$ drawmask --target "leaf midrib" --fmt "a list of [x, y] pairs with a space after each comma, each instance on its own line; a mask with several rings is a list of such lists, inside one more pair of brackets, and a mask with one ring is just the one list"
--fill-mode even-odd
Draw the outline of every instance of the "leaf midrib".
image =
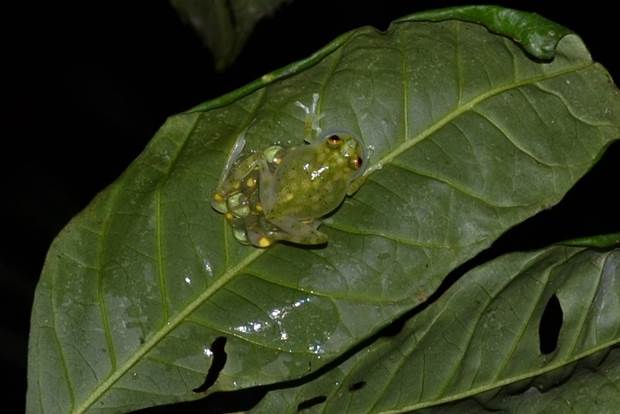
[[73, 411], [75, 413], [83, 413], [96, 401], [119, 379], [161, 340], [181, 323], [194, 311], [216, 291], [226, 284], [234, 275], [262, 254], [266, 249], [257, 249], [248, 255], [236, 265], [231, 268], [227, 271], [199, 296], [187, 305], [185, 309], [180, 312], [174, 317], [162, 328], [143, 344], [141, 348], [98, 386], [88, 398]]
[[[77, 406], [73, 413], [78, 414], [83, 413], [109, 389], [146, 354], [153, 348], [169, 333], [183, 322], [185, 318], [193, 312], [217, 291], [231, 280], [238, 272], [264, 253], [268, 249], [257, 249], [220, 276], [215, 282], [174, 317], [166, 323], [164, 327], [157, 331], [126, 361], [105, 380], [98, 385], [87, 399]], [[518, 82], [514, 82], [489, 90], [450, 112], [411, 139], [404, 137], [404, 142], [388, 153], [366, 171], [365, 177], [380, 169], [401, 154], [424, 140], [459, 116], [485, 100], [509, 90], [537, 82], [551, 79], [565, 74], [582, 70], [593, 65], [592, 60], [587, 63], [534, 77], [524, 79]], [[186, 141], [190, 134], [185, 137]]]

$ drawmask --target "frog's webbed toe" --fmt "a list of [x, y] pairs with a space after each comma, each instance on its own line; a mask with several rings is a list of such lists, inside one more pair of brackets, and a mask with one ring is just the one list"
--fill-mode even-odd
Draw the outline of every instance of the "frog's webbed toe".
[[226, 195], [221, 192], [215, 192], [212, 197], [211, 201], [211, 205], [213, 209], [214, 209], [218, 212], [224, 214], [228, 212], [228, 209], [225, 196]]
[[237, 241], [241, 243], [246, 245], [252, 242], [249, 240], [245, 224], [243, 219], [234, 219], [231, 224], [233, 235]]
[[279, 229], [268, 222], [262, 214], [252, 214], [245, 218], [245, 232], [247, 240], [254, 246], [264, 248], [269, 246], [278, 240], [281, 240]]

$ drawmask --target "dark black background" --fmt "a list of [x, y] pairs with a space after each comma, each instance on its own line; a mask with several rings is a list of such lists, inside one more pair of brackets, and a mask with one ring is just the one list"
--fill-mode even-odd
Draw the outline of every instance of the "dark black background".
[[[451, 5], [475, 3], [463, 1], [349, 1], [297, 0], [279, 10], [273, 17], [260, 23], [235, 65], [222, 75], [214, 73], [211, 57], [190, 28], [181, 23], [167, 1], [86, 2], [45, 5], [27, 4], [3, 10], [5, 34], [2, 64], [4, 68], [2, 156], [3, 208], [2, 245], [0, 251], [0, 363], [5, 381], [1, 406], [23, 412], [26, 384], [26, 355], [30, 311], [33, 295], [48, 245], [70, 218], [87, 205], [94, 195], [115, 179], [139, 153], [166, 117], [232, 90], [268, 72], [305, 57], [349, 29], [369, 24], [385, 30], [392, 19], [417, 11]], [[620, 230], [617, 195], [620, 184], [620, 145], [614, 144], [593, 170], [555, 208], [544, 212], [509, 231], [485, 254], [488, 258], [509, 250], [537, 248], [558, 240]], [[582, 36], [596, 60], [605, 65], [617, 81], [620, 77], [616, 15], [611, 6], [563, 2], [518, 2], [500, 1], [496, 4], [535, 11], [572, 29]]]

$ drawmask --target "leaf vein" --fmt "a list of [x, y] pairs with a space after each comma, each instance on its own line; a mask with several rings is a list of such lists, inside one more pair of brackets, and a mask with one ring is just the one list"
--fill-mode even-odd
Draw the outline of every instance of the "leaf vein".
[[[283, 352], [287, 354], [294, 354], [316, 356], [313, 352], [306, 350], [301, 351], [278, 347], [259, 342], [250, 336], [245, 336], [233, 330], [228, 330], [225, 328], [214, 326], [204, 319], [194, 316], [186, 319], [184, 322], [196, 324], [224, 335], [228, 335], [246, 342], [253, 345], [272, 351]], [[288, 343], [286, 345], [291, 346]]]
[[304, 294], [316, 296], [330, 300], [334, 305], [337, 308], [336, 300], [343, 300], [353, 302], [357, 301], [365, 303], [384, 305], [389, 305], [397, 303], [392, 301], [378, 300], [373, 297], [356, 296], [348, 294], [344, 296], [336, 294], [330, 292], [329, 294], [315, 290], [308, 290], [301, 287], [283, 283], [280, 281], [274, 281], [267, 276], [255, 270], [249, 270], [245, 269], [243, 273], [260, 279], [267, 283], [286, 288], [303, 293]]
[[152, 355], [149, 355], [144, 358], [158, 364], [159, 364], [168, 366], [183, 370], [185, 370], [198, 374], [203, 375], [205, 372], [197, 369], [191, 366], [183, 366], [171, 361], [163, 360], [165, 359], [158, 358]]
[[402, 31], [398, 31], [399, 35], [398, 49], [400, 53], [401, 57], [401, 71], [403, 95], [403, 115], [404, 133], [404, 137], [405, 141], [409, 139], [409, 82], [407, 62], [403, 45], [402, 35]]
[[116, 367], [116, 354], [108, 316], [107, 304], [103, 292], [103, 282], [104, 276], [103, 259], [106, 254], [106, 242], [111, 225], [111, 220], [114, 204], [120, 191], [118, 185], [113, 185], [111, 189], [111, 194], [107, 204], [107, 216], [103, 223], [103, 228], [98, 245], [97, 254], [97, 264], [95, 267], [99, 269], [97, 273], [97, 285], [96, 296], [99, 309], [101, 315], [102, 325], [106, 342], [106, 346], [110, 360], [111, 369], [113, 372]]
[[58, 335], [59, 330], [57, 324], [57, 309], [54, 292], [54, 280], [52, 283], [52, 288], [50, 292], [52, 303], [51, 316], [53, 320], [53, 326], [52, 330], [54, 339], [58, 348], [58, 352], [63, 374], [66, 379], [67, 383], [67, 387], [69, 391], [69, 396], [72, 409], [75, 405], [75, 397], [74, 388], [67, 363], [64, 350], [63, 345]]
[[566, 109], [571, 116], [578, 121], [587, 125], [598, 128], [603, 127], [607, 127], [618, 128], [611, 123], [597, 123], [586, 119], [581, 116], [577, 115], [576, 111], [568, 101], [565, 96], [558, 92], [543, 86], [543, 80], [539, 82], [533, 83], [533, 86], [545, 93], [554, 96], [560, 100], [563, 104]]
[[427, 178], [445, 184], [458, 192], [470, 198], [477, 200], [482, 203], [493, 208], [506, 208], [523, 207], [519, 205], [499, 206], [483, 198], [479, 195], [453, 182], [447, 178], [436, 176], [427, 171], [420, 171], [395, 161], [393, 161], [390, 165], [419, 176]]
[[164, 324], [168, 321], [170, 305], [169, 301], [167, 283], [164, 271], [163, 247], [162, 236], [163, 228], [162, 217], [161, 185], [155, 189], [155, 226], [156, 260], [158, 271], [158, 278], [160, 289], [160, 295], [162, 307], [162, 324]]
[[332, 221], [328, 223], [324, 222], [323, 225], [333, 229], [352, 234], [367, 236], [381, 237], [395, 242], [419, 248], [430, 249], [449, 249], [451, 246], [426, 243], [418, 241], [406, 239], [402, 236], [386, 233], [388, 232], [379, 231], [372, 229], [353, 228], [344, 224]]
[[[603, 277], [603, 273], [604, 265], [599, 270], [598, 278], [596, 278], [596, 282], [591, 292], [591, 296], [588, 300], [587, 310], [582, 311], [581, 314], [582, 316], [579, 321], [578, 328], [575, 332], [574, 339], [567, 353], [569, 355], [573, 353], [582, 334], [587, 319], [592, 310], [592, 305], [593, 307], [595, 297], [599, 290], [601, 281]], [[583, 300], [585, 300], [586, 292], [583, 292]], [[609, 253], [605, 257], [605, 261], [609, 257]]]
[[504, 136], [509, 143], [515, 148], [530, 158], [537, 163], [545, 167], [552, 168], [562, 167], [560, 164], [551, 164], [544, 161], [539, 158], [526, 148], [522, 145], [503, 128], [494, 120], [487, 114], [479, 110], [472, 110], [472, 112], [477, 114], [489, 124]]

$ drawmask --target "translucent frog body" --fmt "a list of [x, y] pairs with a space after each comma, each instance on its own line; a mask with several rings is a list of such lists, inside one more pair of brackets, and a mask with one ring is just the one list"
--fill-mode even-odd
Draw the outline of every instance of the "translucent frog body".
[[322, 135], [318, 123], [321, 117], [316, 111], [319, 95], [314, 93], [312, 105], [308, 107], [299, 102], [295, 102], [306, 112], [304, 132], [306, 144], [286, 148], [275, 145], [264, 150], [243, 155], [243, 138], [237, 143], [212, 199], [213, 208], [224, 215], [231, 224], [235, 238], [242, 243], [262, 247], [266, 247], [279, 240], [301, 244], [314, 245], [327, 243], [327, 236], [318, 230], [322, 218], [340, 205], [346, 196], [356, 192], [362, 181], [362, 166], [365, 162], [363, 145], [351, 134], [346, 132], [334, 132]]

